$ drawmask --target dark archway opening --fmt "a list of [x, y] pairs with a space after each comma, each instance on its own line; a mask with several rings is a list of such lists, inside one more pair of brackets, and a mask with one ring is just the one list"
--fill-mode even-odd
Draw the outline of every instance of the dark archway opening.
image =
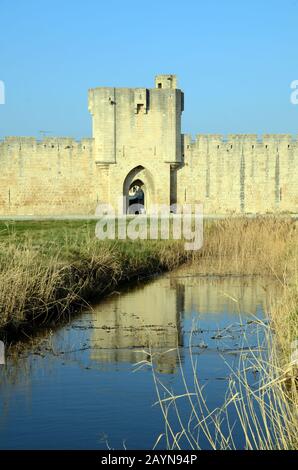
[[144, 186], [143, 182], [140, 180], [136, 180], [131, 183], [131, 184], [129, 188], [128, 197], [128, 213], [137, 215], [138, 214], [144, 214], [145, 212], [145, 196], [143, 188]]

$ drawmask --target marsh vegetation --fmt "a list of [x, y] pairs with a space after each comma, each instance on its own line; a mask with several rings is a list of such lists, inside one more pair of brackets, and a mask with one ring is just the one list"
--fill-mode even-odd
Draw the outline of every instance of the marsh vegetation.
[[[252, 355], [249, 365], [246, 361], [239, 361], [238, 375], [234, 373], [234, 380], [230, 380], [227, 398], [223, 406], [216, 410], [209, 409], [206, 404], [202, 387], [197, 378], [196, 363], [192, 361], [192, 380], [190, 384], [186, 381], [184, 394], [190, 405], [190, 415], [181, 417], [176, 396], [168, 390], [168, 396], [159, 396], [159, 402], [164, 414], [169, 439], [168, 446], [179, 448], [180, 439], [185, 438], [193, 448], [200, 447], [192, 429], [201, 431], [209, 441], [212, 448], [234, 448], [231, 428], [226, 423], [232, 407], [243, 432], [246, 448], [275, 449], [297, 449], [298, 424], [297, 419], [298, 396], [297, 391], [297, 364], [292, 358], [291, 346], [298, 337], [298, 250], [297, 221], [290, 219], [267, 217], [250, 219], [242, 218], [216, 220], [204, 222], [204, 246], [197, 252], [185, 252], [183, 241], [166, 240], [112, 241], [100, 241], [95, 238], [95, 221], [4, 222], [0, 224], [0, 325], [2, 336], [13, 338], [15, 334], [34, 334], [35, 329], [54, 324], [71, 317], [73, 311], [88, 307], [90, 302], [111, 292], [121, 285], [173, 269], [184, 263], [192, 263], [199, 276], [244, 276], [273, 278], [279, 287], [279, 294], [272, 293], [272, 300], [268, 312], [269, 323], [259, 323], [271, 354], [266, 356]], [[246, 376], [251, 367], [261, 372], [257, 388], [252, 388]], [[179, 425], [176, 429], [168, 419], [169, 407], [176, 410]], [[160, 384], [156, 381], [157, 392]]]

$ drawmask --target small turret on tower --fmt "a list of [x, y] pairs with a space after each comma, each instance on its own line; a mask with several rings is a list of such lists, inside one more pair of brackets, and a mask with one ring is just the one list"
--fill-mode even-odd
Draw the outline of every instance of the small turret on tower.
[[176, 89], [177, 87], [177, 76], [175, 75], [157, 75], [155, 78], [155, 86], [156, 88], [165, 89]]

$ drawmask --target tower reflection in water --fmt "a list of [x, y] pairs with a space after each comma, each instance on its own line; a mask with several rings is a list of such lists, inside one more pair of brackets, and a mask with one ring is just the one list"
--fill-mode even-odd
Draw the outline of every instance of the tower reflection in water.
[[181, 347], [180, 354], [183, 360], [184, 345], [188, 346], [188, 338], [191, 327], [191, 319], [196, 318], [207, 326], [206, 322], [214, 324], [222, 318], [217, 314], [225, 314], [225, 321], [239, 321], [239, 313], [255, 315], [258, 310], [266, 308], [266, 290], [262, 283], [255, 279], [244, 280], [237, 278], [206, 278], [194, 275], [190, 272], [189, 267], [184, 270], [180, 269], [178, 275], [174, 273], [166, 277], [162, 277], [140, 287], [136, 287], [120, 294], [116, 293], [99, 304], [95, 309], [92, 323], [90, 360], [102, 363], [117, 363], [121, 362], [136, 363], [146, 358], [144, 351], [152, 350], [155, 354], [155, 366], [160, 373], [175, 373], [179, 362], [178, 357], [177, 346]]
[[137, 363], [146, 357], [144, 351], [152, 350], [155, 354], [155, 365], [160, 373], [174, 373], [178, 361], [177, 352], [177, 346], [183, 346], [181, 331], [181, 317], [183, 313], [184, 297], [184, 286], [172, 286], [170, 280], [166, 278], [157, 280], [151, 283], [124, 293], [114, 295], [100, 304], [97, 309], [94, 318], [91, 341], [92, 345], [91, 359], [100, 362], [122, 362]]

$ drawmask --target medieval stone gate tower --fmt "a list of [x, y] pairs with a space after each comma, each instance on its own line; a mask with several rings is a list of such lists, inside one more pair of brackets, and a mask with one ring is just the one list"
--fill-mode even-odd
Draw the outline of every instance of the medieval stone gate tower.
[[160, 75], [155, 78], [155, 88], [151, 89], [143, 88], [97, 88], [89, 90], [89, 109], [93, 118], [94, 157], [100, 188], [100, 202], [107, 203], [118, 208], [119, 204], [119, 197], [124, 196], [124, 206], [121, 210], [125, 213], [128, 209], [129, 190], [136, 183], [144, 194], [144, 206], [148, 213], [152, 204], [157, 203], [169, 205], [177, 201], [176, 174], [177, 168], [182, 163], [181, 123], [181, 114], [183, 110], [183, 94], [176, 86], [176, 77], [172, 75]]
[[183, 92], [178, 89], [176, 75], [160, 75], [155, 78], [155, 88], [120, 88], [102, 87], [89, 90], [89, 107], [93, 121], [93, 136], [79, 141], [66, 137], [53, 137], [37, 140], [32, 137], [6, 137], [0, 144], [0, 216], [28, 215], [32, 216], [93, 215], [99, 203], [109, 204], [122, 213], [127, 211], [132, 200], [141, 200], [149, 213], [151, 204], [189, 204], [202, 203], [206, 214], [229, 214], [298, 212], [298, 142], [289, 134], [265, 135], [260, 138], [256, 134], [230, 135], [226, 138], [220, 135], [199, 134], [193, 139], [188, 135], [181, 135], [181, 117], [183, 110]]

